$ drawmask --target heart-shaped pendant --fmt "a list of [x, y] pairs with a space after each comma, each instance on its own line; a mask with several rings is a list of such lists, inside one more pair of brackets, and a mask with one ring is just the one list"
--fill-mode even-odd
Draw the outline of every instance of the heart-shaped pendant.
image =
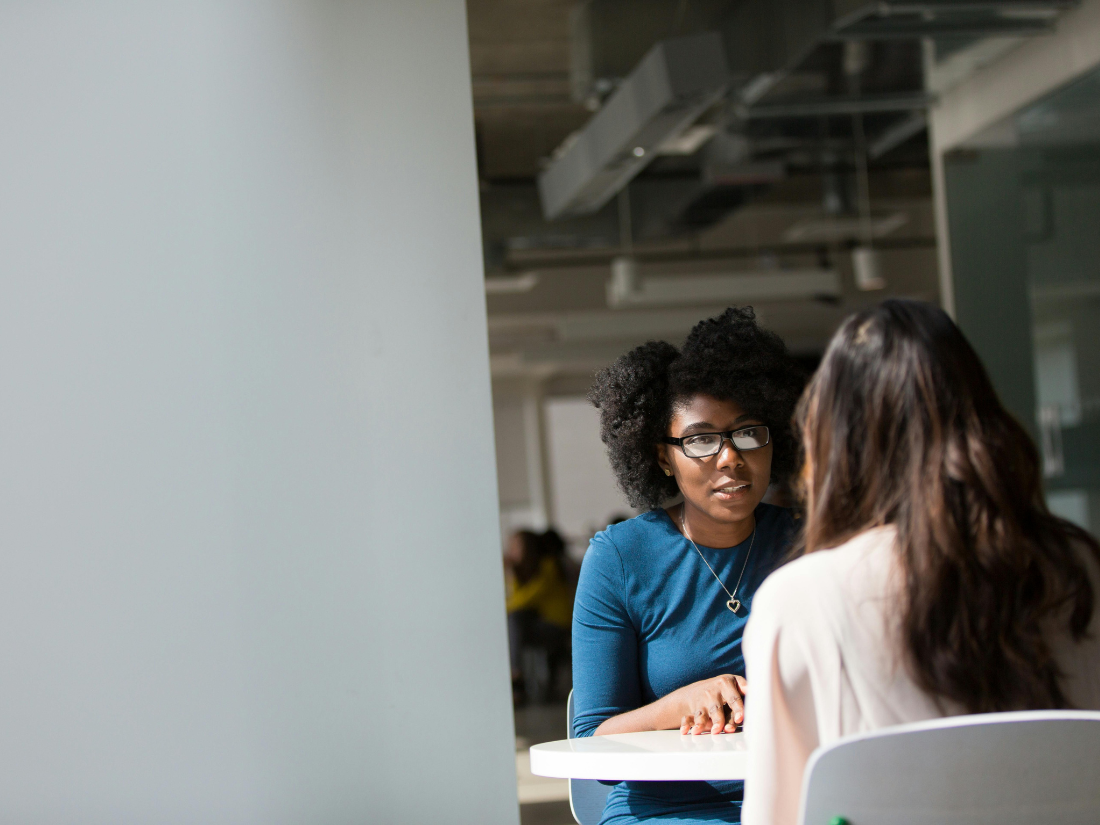
[[736, 598], [730, 598], [726, 605], [730, 611], [736, 614], [741, 608], [741, 602]]

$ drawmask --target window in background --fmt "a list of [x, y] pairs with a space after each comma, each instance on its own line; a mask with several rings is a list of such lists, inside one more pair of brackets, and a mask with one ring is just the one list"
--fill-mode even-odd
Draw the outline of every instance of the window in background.
[[1095, 532], [1100, 528], [1100, 337], [1100, 199], [1100, 71], [1094, 71], [1021, 111], [996, 128], [1001, 138], [947, 155], [944, 161], [959, 323], [982, 355], [1005, 402], [1033, 432], [1042, 450], [1048, 502], [1053, 511]]

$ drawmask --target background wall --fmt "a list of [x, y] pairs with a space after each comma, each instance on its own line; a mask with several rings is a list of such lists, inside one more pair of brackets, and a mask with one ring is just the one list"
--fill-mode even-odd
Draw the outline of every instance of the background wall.
[[567, 535], [586, 539], [596, 532], [605, 528], [613, 516], [634, 516], [638, 511], [629, 506], [623, 493], [619, 489], [599, 433], [599, 411], [583, 397], [560, 397], [546, 400], [546, 413], [551, 473], [551, 484], [558, 529]]
[[11, 822], [516, 822], [516, 809], [465, 17], [462, 0], [61, 4], [27, 0], [0, 7], [0, 252], [4, 289], [0, 309], [0, 503], [0, 820]]
[[526, 382], [495, 381], [493, 404], [501, 530], [505, 540], [514, 530], [555, 528], [566, 538], [569, 553], [579, 561], [594, 533], [605, 528], [612, 517], [637, 515], [618, 487], [599, 433], [599, 411], [583, 396], [593, 378], [570, 382], [567, 394], [546, 394], [542, 386]]

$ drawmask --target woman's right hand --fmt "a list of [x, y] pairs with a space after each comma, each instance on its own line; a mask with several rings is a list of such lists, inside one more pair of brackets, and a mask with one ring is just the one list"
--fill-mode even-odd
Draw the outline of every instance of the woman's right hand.
[[728, 674], [719, 676], [689, 684], [666, 696], [664, 700], [676, 703], [679, 708], [681, 734], [720, 733], [733, 733], [744, 720], [744, 696], [747, 691], [747, 683], [744, 677]]

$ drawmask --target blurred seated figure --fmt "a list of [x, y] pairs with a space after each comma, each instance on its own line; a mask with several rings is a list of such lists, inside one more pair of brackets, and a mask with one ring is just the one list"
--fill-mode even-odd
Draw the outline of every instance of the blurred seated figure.
[[549, 558], [554, 560], [566, 586], [569, 621], [571, 625], [572, 608], [579, 574], [580, 565], [568, 556], [566, 543], [562, 536], [551, 527], [539, 536], [542, 543], [541, 548], [544, 558]]
[[556, 531], [550, 530], [540, 535], [526, 530], [519, 530], [509, 540], [504, 559], [509, 578], [510, 590], [507, 602], [509, 646], [514, 700], [520, 705], [526, 700], [528, 691], [523, 672], [523, 650], [530, 648], [540, 648], [546, 651], [550, 687], [554, 685], [556, 672], [561, 665], [568, 663], [573, 594], [566, 568], [565, 543]]

